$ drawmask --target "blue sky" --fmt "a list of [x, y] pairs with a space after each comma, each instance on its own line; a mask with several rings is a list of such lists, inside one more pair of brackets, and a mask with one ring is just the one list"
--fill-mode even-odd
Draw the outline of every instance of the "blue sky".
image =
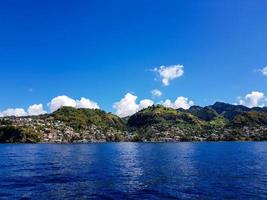
[[[137, 103], [143, 99], [150, 99], [156, 102], [164, 101], [168, 98], [172, 101], [181, 96], [185, 97], [199, 105], [206, 105], [211, 104], [218, 100], [233, 103], [238, 101], [237, 96], [244, 100], [252, 100], [244, 96], [256, 91], [265, 95], [267, 91], [267, 77], [260, 70], [267, 66], [267, 2], [263, 0], [226, 0], [222, 1], [206, 0], [200, 1], [172, 0], [157, 1], [141, 0], [130, 1], [121, 0], [103, 1], [77, 0], [73, 1], [59, 0], [13, 0], [5, 1], [1, 0], [0, 5], [0, 59], [1, 79], [0, 111], [10, 108], [22, 108], [27, 109], [29, 105], [42, 103], [45, 110], [49, 111], [47, 104], [52, 98], [62, 95], [67, 95], [75, 100], [84, 97], [96, 102], [104, 110], [115, 112], [113, 104], [119, 101], [128, 93], [138, 97]], [[169, 86], [164, 86], [160, 74], [152, 69], [162, 66], [168, 67], [173, 65], [183, 65], [184, 74], [170, 81]], [[150, 91], [154, 89], [158, 89], [164, 94], [160, 97], [152, 97]]]

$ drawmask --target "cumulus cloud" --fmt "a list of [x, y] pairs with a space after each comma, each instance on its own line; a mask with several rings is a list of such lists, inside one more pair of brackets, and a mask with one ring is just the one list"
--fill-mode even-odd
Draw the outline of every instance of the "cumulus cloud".
[[41, 104], [36, 104], [29, 106], [27, 111], [26, 111], [22, 108], [10, 108], [1, 112], [0, 113], [0, 117], [14, 116], [18, 117], [27, 116], [31, 116], [44, 114], [47, 112], [43, 109], [43, 105]]
[[260, 70], [263, 75], [267, 76], [267, 66], [261, 69]]
[[152, 96], [155, 97], [161, 97], [163, 93], [159, 90], [157, 89], [155, 89], [151, 91]]
[[[63, 106], [68, 106], [76, 108], [81, 108], [98, 109], [100, 108], [96, 102], [90, 100], [83, 97], [79, 100], [75, 100], [64, 95], [62, 96], [58, 96], [52, 99], [50, 103], [47, 104], [47, 105], [52, 113], [53, 112]], [[44, 109], [42, 104], [33, 104], [28, 107], [28, 108], [26, 112], [23, 108], [10, 108], [1, 112], [0, 113], [0, 117], [13, 116], [19, 117], [24, 116], [34, 116], [43, 114], [47, 113]]]
[[0, 112], [0, 117], [13, 116], [19, 117], [23, 116], [27, 116], [29, 114], [22, 108], [10, 108], [4, 111]]
[[171, 80], [175, 79], [182, 76], [184, 73], [184, 66], [182, 65], [173, 65], [169, 66], [160, 66], [159, 68], [155, 68], [154, 71], [158, 73], [160, 76], [162, 80], [162, 82], [164, 86], [168, 86], [169, 85]]
[[67, 96], [63, 95], [64, 96], [58, 96], [52, 99], [50, 103], [48, 103], [48, 106], [52, 112], [56, 111], [58, 109], [63, 106], [76, 107], [76, 101], [72, 99]]
[[83, 97], [79, 100], [76, 100], [76, 107], [79, 108], [87, 108], [94, 109], [98, 109], [100, 108], [96, 102], [90, 100]]
[[99, 109], [99, 107], [97, 103], [88, 99], [82, 97], [80, 100], [75, 100], [67, 96], [63, 95], [64, 96], [59, 96], [52, 99], [50, 103], [48, 103], [48, 107], [50, 108], [51, 112], [53, 112], [57, 110], [58, 109], [63, 106], [67, 106], [77, 108], [86, 108], [95, 109]]
[[29, 105], [28, 111], [28, 115], [33, 116], [39, 115], [47, 113], [43, 108], [43, 104], [35, 104], [30, 106]]
[[139, 110], [146, 108], [147, 108], [153, 105], [154, 103], [152, 100], [148, 99], [143, 99], [145, 100], [141, 100], [139, 106]]
[[176, 97], [178, 98], [173, 102], [172, 101], [168, 99], [161, 103], [163, 106], [176, 109], [182, 108], [184, 109], [188, 109], [195, 104], [194, 103], [194, 102], [185, 97], [181, 96], [180, 97]]
[[136, 101], [138, 97], [130, 93], [128, 93], [118, 102], [114, 103], [113, 108], [116, 109], [116, 114], [121, 117], [124, 117], [129, 116], [134, 114], [140, 110], [148, 107], [153, 105], [155, 103], [151, 100], [147, 99], [141, 100], [139, 104], [137, 103], [136, 102]]
[[257, 91], [252, 91], [252, 92], [246, 95], [244, 96], [246, 97], [238, 97], [238, 102], [239, 100], [238, 104], [243, 105], [249, 107], [263, 107], [264, 105], [265, 100], [266, 102], [266, 95], [265, 97], [264, 93]]

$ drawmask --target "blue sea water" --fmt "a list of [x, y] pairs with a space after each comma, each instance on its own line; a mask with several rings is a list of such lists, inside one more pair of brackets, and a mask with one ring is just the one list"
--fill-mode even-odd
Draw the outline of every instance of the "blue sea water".
[[85, 199], [214, 199], [267, 199], [267, 142], [222, 142], [220, 143], [126, 143], [86, 144], [28, 144], [24, 145], [6, 144], [0, 145], [0, 199]]

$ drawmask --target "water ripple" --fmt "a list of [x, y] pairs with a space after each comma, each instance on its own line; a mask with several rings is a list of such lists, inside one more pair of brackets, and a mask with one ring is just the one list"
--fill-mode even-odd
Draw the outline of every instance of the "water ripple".
[[238, 143], [221, 143], [194, 143], [158, 144], [124, 143], [70, 145], [0, 145], [0, 199], [108, 199], [235, 199], [267, 199], [267, 143], [248, 142]]

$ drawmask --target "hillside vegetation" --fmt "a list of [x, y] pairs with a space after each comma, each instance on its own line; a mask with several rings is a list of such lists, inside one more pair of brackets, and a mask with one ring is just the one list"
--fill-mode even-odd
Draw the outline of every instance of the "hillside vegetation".
[[215, 127], [223, 127], [225, 126], [234, 128], [237, 127], [242, 127], [246, 126], [250, 127], [255, 126], [263, 126], [267, 125], [267, 116], [266, 107], [262, 108], [257, 107], [251, 109], [244, 106], [237, 105], [239, 106], [218, 102], [213, 105], [205, 107], [196, 106], [192, 106], [190, 109], [181, 111], [181, 109], [176, 110], [171, 108], [167, 108], [160, 105], [150, 107], [146, 109], [142, 110], [131, 116], [128, 120], [128, 126], [137, 128], [157, 124], [165, 125], [169, 124], [176, 125], [182, 125], [186, 124], [204, 128], [208, 126]]
[[27, 143], [36, 143], [41, 141], [41, 137], [39, 134], [33, 133], [29, 131], [26, 129], [18, 128], [8, 125], [9, 126], [0, 127], [0, 143], [22, 143], [20, 142]]
[[102, 128], [109, 128], [111, 127], [117, 129], [125, 129], [125, 121], [117, 116], [110, 113], [107, 113], [101, 110], [97, 109], [78, 109], [70, 107], [62, 107], [53, 113], [52, 115], [55, 119], [56, 120], [62, 121], [76, 130], [86, 129], [89, 125], [93, 125], [98, 126]]
[[171, 108], [167, 108], [163, 106], [159, 105], [155, 105], [157, 106], [152, 106], [148, 108], [144, 109], [130, 117], [128, 121], [128, 126], [131, 127], [139, 128], [141, 127], [155, 125], [155, 124], [165, 126], [176, 124], [177, 125], [190, 125], [199, 126], [199, 127], [203, 125], [203, 122], [195, 116], [189, 113], [179, 111]]
[[53, 113], [40, 116], [28, 117], [12, 117], [0, 118], [0, 143], [7, 142], [13, 143], [24, 142], [56, 142], [60, 143], [64, 142], [89, 141], [87, 142], [104, 141], [197, 141], [246, 140], [267, 140], [267, 107], [261, 108], [257, 107], [253, 108], [249, 108], [244, 106], [227, 104], [222, 102], [218, 102], [213, 105], [204, 107], [196, 106], [192, 106], [189, 110], [168, 108], [161, 105], [155, 105], [142, 110], [129, 117], [121, 118], [113, 114], [97, 109], [86, 109], [82, 108], [78, 109], [70, 107], [62, 107]]

